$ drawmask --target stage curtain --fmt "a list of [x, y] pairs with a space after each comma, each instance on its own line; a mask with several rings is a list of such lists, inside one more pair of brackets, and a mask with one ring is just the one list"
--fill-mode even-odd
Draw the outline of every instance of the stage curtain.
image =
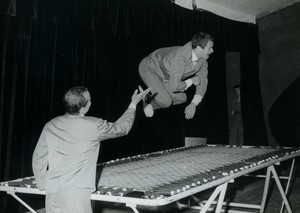
[[[32, 175], [31, 166], [32, 153], [44, 124], [52, 118], [63, 113], [63, 109], [61, 101], [64, 91], [72, 86], [83, 85], [89, 88], [92, 98], [92, 105], [89, 114], [113, 121], [119, 117], [129, 104], [132, 93], [139, 84], [143, 85], [138, 75], [138, 65], [142, 58], [157, 48], [174, 45], [184, 45], [196, 31], [206, 31], [215, 37], [215, 53], [209, 58], [209, 84], [206, 96], [198, 108], [196, 118], [188, 121], [184, 119], [184, 105], [176, 106], [156, 112], [154, 118], [148, 119], [143, 115], [141, 105], [137, 109], [137, 116], [133, 129], [127, 137], [102, 142], [99, 161], [104, 161], [117, 158], [182, 146], [185, 136], [207, 137], [209, 143], [228, 144], [228, 126], [226, 88], [225, 51], [239, 52], [243, 55], [252, 55], [241, 59], [244, 68], [250, 65], [256, 69], [243, 68], [243, 83], [245, 104], [251, 104], [245, 111], [247, 133], [251, 138], [248, 145], [266, 142], [254, 140], [259, 136], [256, 127], [260, 121], [261, 133], [264, 128], [259, 90], [257, 60], [251, 60], [259, 54], [258, 30], [256, 25], [232, 21], [207, 12], [191, 11], [178, 6], [167, 0], [121, 0], [41, 1], [1, 0], [0, 5], [0, 66], [1, 72], [0, 111], [0, 181]], [[193, 92], [192, 89], [188, 92], [190, 101]]]

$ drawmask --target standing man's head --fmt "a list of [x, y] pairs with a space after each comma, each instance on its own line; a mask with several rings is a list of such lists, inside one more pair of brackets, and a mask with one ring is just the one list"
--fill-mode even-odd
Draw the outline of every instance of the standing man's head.
[[191, 41], [192, 43], [192, 48], [195, 54], [198, 58], [198, 59], [203, 58], [201, 59], [207, 60], [210, 54], [214, 52], [213, 49], [214, 42], [214, 38], [210, 35], [207, 33], [201, 32], [197, 32], [193, 37]]
[[91, 105], [91, 98], [88, 89], [82, 86], [77, 86], [70, 89], [66, 92], [64, 96], [63, 101], [65, 108], [66, 113], [73, 115], [85, 115], [88, 111]]

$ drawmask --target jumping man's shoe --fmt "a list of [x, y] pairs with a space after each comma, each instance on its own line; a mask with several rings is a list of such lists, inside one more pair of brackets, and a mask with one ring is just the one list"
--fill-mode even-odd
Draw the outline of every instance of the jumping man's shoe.
[[144, 100], [143, 102], [143, 110], [145, 114], [146, 117], [152, 117], [154, 114], [154, 110], [151, 104], [147, 104]]

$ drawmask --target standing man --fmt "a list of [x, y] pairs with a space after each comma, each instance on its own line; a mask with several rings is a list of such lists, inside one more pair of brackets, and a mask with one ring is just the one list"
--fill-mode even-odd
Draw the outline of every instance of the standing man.
[[185, 109], [185, 118], [189, 119], [193, 118], [196, 110], [196, 106], [201, 102], [206, 91], [208, 82], [207, 77], [208, 72], [207, 69], [208, 67], [207, 60], [213, 51], [214, 40], [212, 36], [203, 32], [198, 32], [193, 36], [192, 40], [183, 46], [167, 47], [156, 50], [142, 60], [139, 66], [139, 74], [143, 81], [147, 86], [152, 88], [151, 92], [152, 96], [147, 98], [144, 101], [144, 112], [147, 117], [152, 117], [154, 113], [154, 110], [161, 108], [167, 108], [173, 105], [185, 103], [187, 99], [187, 97], [184, 91], [194, 84], [196, 87], [196, 92], [192, 101]]
[[230, 145], [235, 145], [242, 146], [243, 144], [243, 124], [242, 117], [241, 104], [240, 85], [235, 85], [234, 87], [235, 95], [234, 99], [233, 99], [231, 108], [232, 108], [231, 112], [230, 123], [230, 132], [229, 136], [230, 142], [229, 140]]
[[63, 100], [66, 113], [51, 120], [45, 125], [39, 139], [33, 154], [32, 164], [34, 176], [39, 190], [45, 190], [46, 194], [46, 213], [92, 213], [90, 195], [95, 190], [96, 166], [98, 157], [100, 142], [107, 139], [119, 137], [128, 134], [134, 122], [136, 106], [140, 101], [151, 89], [144, 90], [141, 87], [132, 94], [131, 102], [128, 108], [120, 118], [116, 122], [112, 123], [102, 119], [85, 115], [88, 111], [91, 105], [91, 97], [87, 88], [80, 86], [69, 89], [65, 94]]

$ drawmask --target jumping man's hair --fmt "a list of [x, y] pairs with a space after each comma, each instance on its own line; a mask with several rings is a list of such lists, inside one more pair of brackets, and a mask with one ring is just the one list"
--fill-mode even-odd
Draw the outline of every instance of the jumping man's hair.
[[193, 37], [191, 41], [192, 43], [192, 47], [193, 49], [197, 47], [198, 46], [202, 47], [200, 48], [205, 48], [205, 45], [206, 47], [208, 41], [210, 41], [214, 42], [214, 38], [209, 34], [204, 32], [197, 32]]

